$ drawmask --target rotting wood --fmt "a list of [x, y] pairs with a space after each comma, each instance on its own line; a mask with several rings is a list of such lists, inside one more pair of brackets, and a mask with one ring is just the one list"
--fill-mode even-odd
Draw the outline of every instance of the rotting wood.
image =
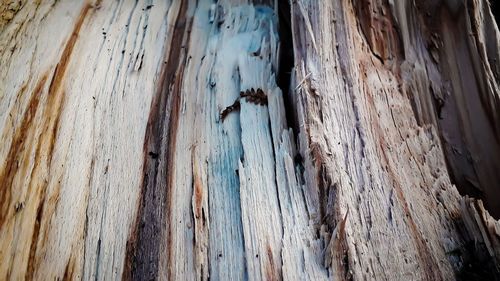
[[449, 1], [335, 0], [265, 1], [80, 1], [10, 1], [0, 4], [0, 258], [0, 280], [109, 280], [113, 279], [204, 280], [461, 280], [500, 280], [500, 223], [488, 213], [498, 216], [498, 186], [500, 166], [499, 75], [500, 71], [499, 30], [486, 0]]

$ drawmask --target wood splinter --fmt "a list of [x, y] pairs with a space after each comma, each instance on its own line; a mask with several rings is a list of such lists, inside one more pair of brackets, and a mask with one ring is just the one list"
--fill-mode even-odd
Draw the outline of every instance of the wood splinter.
[[222, 122], [224, 121], [228, 114], [232, 112], [240, 109], [240, 104], [239, 97], [233, 104], [225, 108], [220, 114], [220, 118], [222, 121]]

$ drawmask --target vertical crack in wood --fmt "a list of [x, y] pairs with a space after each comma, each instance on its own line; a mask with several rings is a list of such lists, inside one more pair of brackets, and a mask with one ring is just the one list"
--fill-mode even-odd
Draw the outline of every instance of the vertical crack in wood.
[[277, 85], [282, 91], [285, 110], [285, 117], [288, 127], [292, 128], [295, 135], [297, 135], [299, 131], [298, 118], [296, 112], [296, 105], [295, 105], [293, 92], [291, 92], [291, 78], [294, 65], [294, 52], [292, 31], [291, 22], [291, 9], [289, 1], [281, 1], [278, 5], [278, 15], [279, 19], [278, 22], [279, 26], [278, 30], [280, 43], [279, 54], [279, 60], [277, 72]]

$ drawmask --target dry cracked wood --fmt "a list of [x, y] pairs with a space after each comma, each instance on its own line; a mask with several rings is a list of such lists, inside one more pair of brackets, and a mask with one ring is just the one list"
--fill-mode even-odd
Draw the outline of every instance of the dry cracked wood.
[[[79, 1], [1, 1], [0, 6], [0, 280], [98, 279], [175, 280], [445, 280], [500, 277], [500, 223], [490, 216], [481, 201], [460, 195], [453, 182], [464, 192], [484, 199], [488, 210], [499, 216], [498, 187], [500, 180], [499, 109], [499, 32], [486, 0], [450, 1], [335, 0], [259, 1]], [[293, 72], [289, 87], [281, 81], [287, 70]]]

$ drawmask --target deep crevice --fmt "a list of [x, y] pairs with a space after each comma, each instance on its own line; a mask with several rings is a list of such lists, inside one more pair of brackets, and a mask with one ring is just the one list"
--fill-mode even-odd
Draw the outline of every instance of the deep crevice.
[[298, 121], [296, 117], [295, 108], [292, 98], [292, 94], [290, 91], [291, 76], [294, 65], [294, 55], [293, 42], [291, 28], [291, 12], [290, 3], [287, 1], [280, 1], [278, 8], [279, 24], [280, 48], [279, 67], [277, 75], [277, 83], [283, 92], [283, 96], [287, 125], [293, 129], [295, 135], [298, 133]]
[[497, 24], [497, 27], [500, 22], [500, 10], [499, 12], [500, 6], [500, 1], [496, 0], [492, 0], [491, 2], [490, 0], [490, 7], [495, 20]]

